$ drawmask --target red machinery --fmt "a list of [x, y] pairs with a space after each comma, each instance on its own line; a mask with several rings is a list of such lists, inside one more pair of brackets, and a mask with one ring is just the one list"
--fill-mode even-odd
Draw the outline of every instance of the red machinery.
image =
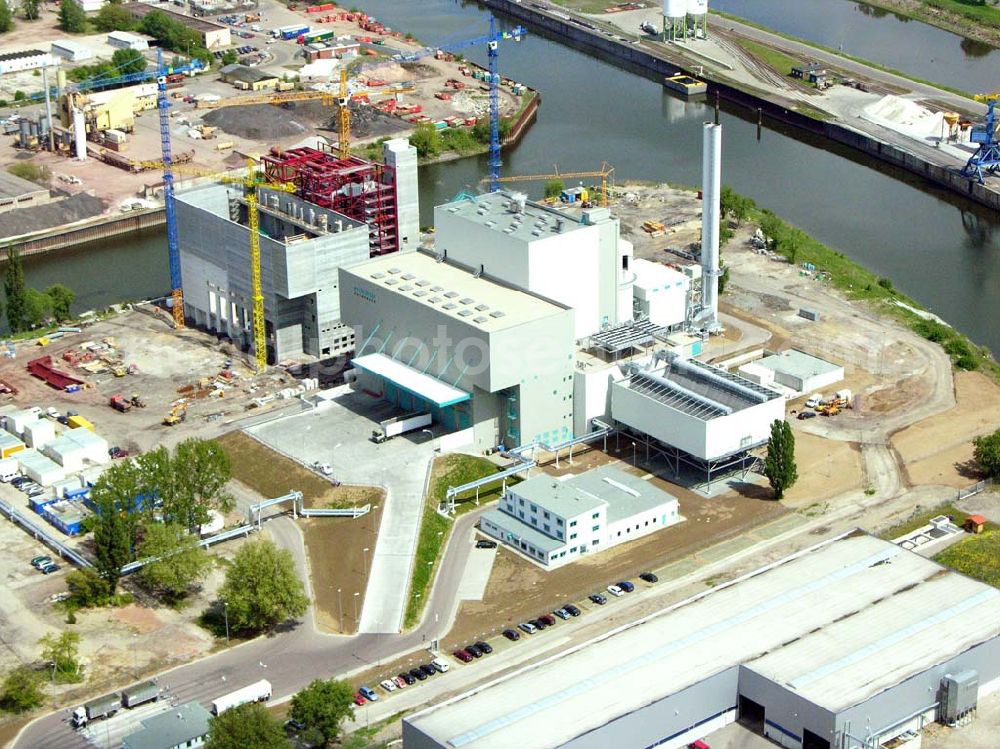
[[274, 150], [262, 158], [266, 178], [276, 182], [290, 182], [296, 185], [298, 197], [316, 205], [331, 209], [348, 217], [366, 223], [369, 227], [371, 256], [387, 254], [399, 250], [398, 235], [396, 183], [394, 171], [391, 167], [354, 156], [342, 159], [336, 153], [303, 147], [280, 151]]

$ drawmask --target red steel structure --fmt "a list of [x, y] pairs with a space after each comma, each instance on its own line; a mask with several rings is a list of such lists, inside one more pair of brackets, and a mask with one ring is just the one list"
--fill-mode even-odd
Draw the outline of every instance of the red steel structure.
[[395, 172], [391, 167], [354, 156], [342, 158], [334, 152], [305, 147], [281, 151], [274, 149], [262, 158], [265, 174], [269, 181], [292, 183], [296, 186], [298, 197], [319, 206], [330, 209], [369, 225], [370, 256], [384, 255], [399, 250]]

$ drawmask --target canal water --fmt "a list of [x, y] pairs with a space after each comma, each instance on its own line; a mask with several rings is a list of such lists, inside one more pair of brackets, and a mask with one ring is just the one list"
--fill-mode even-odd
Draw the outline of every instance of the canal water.
[[[747, 113], [723, 111], [723, 181], [884, 277], [980, 343], [1000, 352], [1000, 230], [995, 214], [910, 179], [877, 163], [858, 161], [852, 153], [832, 151], [829, 142], [807, 142], [768, 128], [758, 143], [755, 123], [742, 117]], [[683, 102], [665, 93], [661, 86], [555, 42], [531, 34], [519, 43], [503, 42], [500, 56], [501, 72], [543, 92], [537, 121], [517, 147], [505, 152], [503, 172], [510, 175], [549, 173], [555, 164], [563, 171], [595, 171], [604, 160], [615, 166], [617, 179], [654, 180], [693, 185], [701, 180], [701, 124], [713, 115], [705, 104]], [[109, 242], [94, 253], [82, 250], [28, 263], [28, 281], [40, 286], [36, 278], [59, 279], [78, 289], [91, 305], [108, 303], [121, 294], [133, 298], [162, 292], [168, 285], [163, 234]], [[446, 0], [355, 0], [364, 9], [395, 28], [408, 30], [430, 44], [480, 36], [488, 29], [488, 17], [477, 5]], [[476, 191], [487, 171], [485, 156], [422, 167], [420, 176], [422, 224], [433, 224], [433, 205], [447, 201], [463, 190]], [[485, 63], [485, 53], [476, 47], [463, 52], [478, 63]], [[900, 35], [914, 24], [899, 25]]]
[[1000, 49], [864, 3], [845, 0], [711, 0], [711, 7], [781, 32], [862, 58], [911, 75], [971, 93], [990, 92], [1000, 86]]

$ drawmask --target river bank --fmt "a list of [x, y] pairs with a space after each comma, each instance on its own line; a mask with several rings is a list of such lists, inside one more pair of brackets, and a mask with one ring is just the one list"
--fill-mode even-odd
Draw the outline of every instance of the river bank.
[[1000, 47], [1000, 7], [963, 5], [955, 0], [892, 0], [864, 0], [863, 4], [888, 11], [898, 15], [917, 20], [995, 47]]

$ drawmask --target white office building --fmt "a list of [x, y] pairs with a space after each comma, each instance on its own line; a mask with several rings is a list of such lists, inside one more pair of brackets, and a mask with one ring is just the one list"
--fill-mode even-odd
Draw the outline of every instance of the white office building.
[[686, 275], [662, 264], [642, 259], [635, 259], [631, 265], [635, 274], [634, 289], [634, 310], [636, 318], [649, 320], [652, 324], [668, 328], [682, 324], [686, 319], [690, 281]]
[[0, 74], [18, 72], [46, 67], [58, 64], [58, 59], [54, 59], [51, 53], [35, 49], [24, 50], [0, 54]]
[[485, 512], [480, 521], [480, 530], [503, 542], [538, 564], [550, 569], [564, 565], [588, 553], [595, 553], [644, 536], [681, 521], [676, 498], [645, 481], [613, 467], [603, 467], [580, 474], [558, 477], [538, 476], [508, 488], [497, 509]]
[[112, 47], [119, 49], [131, 49], [139, 51], [147, 50], [149, 46], [147, 38], [136, 34], [124, 31], [112, 31], [107, 36], [107, 43]]

